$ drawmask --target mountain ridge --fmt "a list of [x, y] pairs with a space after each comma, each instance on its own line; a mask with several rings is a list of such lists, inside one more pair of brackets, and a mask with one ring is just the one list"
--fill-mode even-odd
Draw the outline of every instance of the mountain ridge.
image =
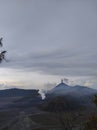
[[38, 95], [39, 94], [39, 90], [33, 89], [23, 89], [15, 88], [12, 88], [8, 89], [0, 90], [0, 97], [14, 97], [21, 96], [34, 95]]
[[83, 92], [84, 94], [87, 93], [86, 95], [89, 94], [96, 93], [97, 91], [96, 89], [90, 88], [86, 86], [77, 85], [73, 86], [68, 85], [62, 82], [60, 83], [52, 89], [46, 92], [48, 93], [45, 94], [52, 94], [50, 93], [59, 95], [68, 93], [73, 92], [71, 93], [75, 92], [78, 93]]

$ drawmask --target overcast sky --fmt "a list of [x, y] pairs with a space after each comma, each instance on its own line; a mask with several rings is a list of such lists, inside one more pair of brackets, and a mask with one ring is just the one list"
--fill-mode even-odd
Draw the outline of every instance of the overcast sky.
[[46, 86], [51, 87], [49, 86], [59, 82], [61, 78], [67, 78], [74, 83], [84, 85], [96, 87], [97, 83], [97, 23], [97, 0], [0, 0], [0, 36], [3, 37], [3, 42], [4, 46], [1, 50], [5, 49], [8, 51], [7, 55], [8, 63], [4, 62], [0, 65], [0, 83], [1, 89], [14, 86], [25, 88], [43, 88]]

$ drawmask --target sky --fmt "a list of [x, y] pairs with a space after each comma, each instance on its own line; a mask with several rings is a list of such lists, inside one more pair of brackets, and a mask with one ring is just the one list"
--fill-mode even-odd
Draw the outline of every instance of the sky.
[[31, 89], [35, 88], [44, 89], [44, 88], [49, 89], [59, 83], [61, 79], [68, 79], [68, 83], [73, 85], [77, 84], [97, 88], [97, 59], [96, 61], [97, 53], [97, 0], [0, 0], [0, 37], [3, 37], [3, 44], [4, 44], [3, 48], [0, 48], [2, 52], [2, 50], [7, 50], [6, 59], [7, 57], [8, 62], [3, 62], [0, 65], [0, 89], [13, 88], [11, 87], [26, 88], [31, 88]]

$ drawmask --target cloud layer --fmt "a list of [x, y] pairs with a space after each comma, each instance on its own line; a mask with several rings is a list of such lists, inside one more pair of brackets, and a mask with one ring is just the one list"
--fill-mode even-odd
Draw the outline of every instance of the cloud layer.
[[96, 61], [97, 53], [97, 0], [68, 0], [70, 1], [64, 0], [59, 1], [53, 0], [54, 1], [44, 0], [39, 1], [37, 0], [27, 0], [29, 1], [24, 0], [18, 1], [20, 0], [10, 0], [8, 1], [2, 0], [0, 4], [0, 36], [4, 36], [4, 47], [9, 51], [7, 56], [10, 61], [9, 63], [3, 63], [0, 67], [6, 70], [9, 69], [14, 69], [18, 71], [22, 71], [23, 73], [36, 72], [42, 73], [44, 75], [66, 76], [83, 77], [97, 77], [97, 59]]

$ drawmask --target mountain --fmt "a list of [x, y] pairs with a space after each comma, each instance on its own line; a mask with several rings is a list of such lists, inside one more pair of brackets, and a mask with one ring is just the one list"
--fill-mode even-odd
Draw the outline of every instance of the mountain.
[[54, 94], [58, 95], [56, 94], [60, 95], [61, 93], [61, 95], [65, 93], [66, 92], [67, 92], [72, 88], [70, 86], [62, 82], [60, 83], [52, 89], [48, 91], [47, 90], [47, 94], [53, 94], [56, 95]]
[[[95, 106], [93, 102], [93, 98], [96, 93], [97, 95], [97, 90], [84, 86], [78, 86], [80, 85], [73, 86], [73, 87], [66, 84], [62, 82], [56, 86], [45, 94], [46, 97], [44, 103], [45, 108], [43, 109], [49, 110], [54, 106], [55, 102], [59, 100], [60, 99], [61, 99], [63, 103], [63, 99], [64, 101], [64, 106], [63, 104], [64, 108], [63, 106], [64, 110], [66, 107], [66, 110], [72, 108], [72, 109], [75, 108], [73, 109], [84, 107], [89, 107], [89, 106], [93, 107]], [[67, 108], [66, 104], [69, 104]], [[62, 107], [62, 104], [61, 105]]]
[[77, 85], [72, 87], [73, 86], [70, 86], [62, 82], [60, 83], [55, 87], [52, 89], [48, 91], [47, 90], [46, 96], [50, 95], [57, 96], [63, 95], [67, 95], [67, 94], [75, 96], [80, 96], [78, 97], [87, 95], [96, 94], [97, 92], [97, 90], [95, 89], [94, 89], [84, 86]]
[[0, 90], [0, 110], [4, 109], [8, 110], [6, 109], [15, 109], [19, 110], [22, 109], [26, 109], [30, 108], [34, 106], [35, 107], [39, 104], [41, 103], [42, 99], [40, 93], [39, 95], [39, 90], [35, 90], [34, 88], [33, 90], [27, 89], [29, 90], [21, 89], [14, 88], [12, 89]]
[[[27, 90], [14, 88], [12, 89], [0, 90], [0, 110], [5, 108], [6, 109], [18, 109], [16, 110], [24, 109], [29, 110], [35, 107], [37, 107], [43, 103], [43, 104], [52, 104], [51, 108], [55, 102], [57, 98], [61, 97], [62, 103], [64, 100], [64, 108], [68, 109], [67, 108], [66, 104], [73, 104], [68, 106], [76, 106], [77, 108], [82, 105], [84, 106], [88, 106], [92, 104], [93, 104], [93, 98], [94, 94], [97, 94], [97, 90], [93, 89], [88, 87], [82, 86], [77, 85], [73, 87], [66, 84], [62, 82], [60, 83], [52, 89], [48, 91], [45, 95], [46, 96], [45, 100], [42, 100], [40, 93], [39, 95], [39, 90]], [[49, 102], [51, 101], [52, 103]], [[63, 101], [62, 99], [63, 97]], [[47, 106], [49, 105], [45, 105]], [[76, 107], [73, 107], [74, 108]]]
[[33, 90], [27, 89], [29, 90], [25, 89], [11, 88], [13, 89], [10, 89], [0, 90], [0, 97], [15, 97], [22, 96], [33, 95], [31, 96], [39, 95], [39, 92], [38, 94], [39, 90], [35, 90], [34, 88]]
[[96, 89], [88, 88], [90, 87], [75, 85], [77, 86], [72, 87], [70, 91], [69, 90], [69, 94], [74, 94], [76, 96], [80, 96], [78, 97], [82, 96], [85, 96], [97, 94], [97, 90]]

